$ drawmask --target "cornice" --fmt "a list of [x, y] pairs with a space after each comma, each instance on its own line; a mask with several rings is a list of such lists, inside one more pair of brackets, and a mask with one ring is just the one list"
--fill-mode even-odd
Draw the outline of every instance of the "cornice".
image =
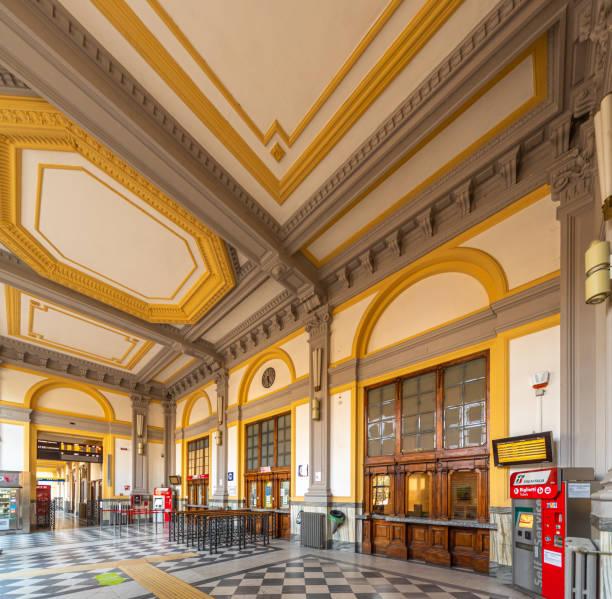
[[[493, 151], [486, 161], [478, 161], [471, 170], [461, 170], [428, 190], [397, 212], [392, 219], [384, 223], [364, 236], [347, 255], [341, 255], [323, 269], [330, 303], [334, 308], [381, 280], [441, 246], [535, 189], [548, 183], [548, 170], [551, 160], [551, 149], [542, 127], [526, 136], [521, 142], [523, 159], [516, 168], [518, 173], [516, 181], [508, 187], [497, 169], [498, 156]], [[418, 221], [425, 213], [431, 226], [429, 234]], [[367, 262], [362, 258], [367, 255]]]
[[117, 370], [109, 367], [44, 348], [35, 346], [9, 337], [0, 336], [0, 358], [2, 362], [38, 371], [47, 376], [57, 376], [77, 380], [113, 390], [125, 392], [140, 391], [156, 397], [165, 397], [164, 389], [161, 385], [149, 382], [143, 383], [138, 381], [135, 375]]
[[34, 92], [22, 81], [3, 66], [0, 63], [0, 94], [34, 95]]
[[[499, 3], [425, 79], [375, 131], [335, 171], [303, 205], [298, 208], [281, 229], [280, 238], [291, 245], [291, 249], [297, 249], [295, 239], [306, 226], [313, 224], [313, 217], [327, 204], [333, 201], [334, 209], [345, 202], [343, 191], [354, 176], [367, 168], [366, 163], [376, 165], [392, 148], [415, 124], [423, 120], [423, 113], [429, 109], [429, 103], [435, 98], [441, 98], [451, 80], [456, 80], [461, 72], [468, 70], [477, 57], [481, 58], [482, 51], [490, 45], [492, 38], [496, 36], [514, 20], [523, 8], [533, 4], [525, 0], [509, 0]], [[513, 49], [517, 49], [515, 40]]]

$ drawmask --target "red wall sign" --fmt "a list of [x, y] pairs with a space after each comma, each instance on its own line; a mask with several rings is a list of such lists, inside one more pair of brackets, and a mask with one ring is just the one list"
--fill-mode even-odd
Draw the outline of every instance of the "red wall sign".
[[523, 498], [528, 499], [551, 499], [557, 497], [559, 493], [558, 476], [558, 471], [555, 467], [551, 469], [545, 469], [513, 473], [510, 479], [511, 493], [511, 497], [517, 499]]

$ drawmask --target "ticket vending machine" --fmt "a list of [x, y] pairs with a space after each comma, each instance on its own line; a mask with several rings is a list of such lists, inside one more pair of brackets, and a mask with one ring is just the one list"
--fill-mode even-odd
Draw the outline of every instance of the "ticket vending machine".
[[170, 518], [170, 512], [172, 509], [172, 499], [173, 495], [172, 490], [168, 487], [160, 487], [154, 489], [153, 506], [153, 510], [165, 510], [164, 514], [155, 512], [155, 520], [169, 522]]
[[546, 599], [564, 599], [565, 569], [565, 540], [566, 536], [590, 537], [590, 496], [600, 485], [594, 479], [593, 468], [549, 468], [513, 473], [510, 478], [510, 491], [512, 500], [513, 524], [513, 582], [516, 586], [541, 595]]

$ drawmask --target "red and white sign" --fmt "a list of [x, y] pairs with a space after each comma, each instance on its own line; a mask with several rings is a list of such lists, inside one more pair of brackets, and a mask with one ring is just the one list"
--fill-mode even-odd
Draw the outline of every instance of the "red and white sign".
[[271, 472], [271, 467], [269, 466], [261, 466], [259, 471], [262, 473], [267, 473]]
[[544, 469], [524, 472], [516, 472], [510, 476], [511, 498], [548, 499], [556, 498], [559, 493], [557, 469]]
[[124, 488], [125, 491], [129, 491], [130, 489], [130, 485], [125, 485]]
[[200, 474], [198, 475], [188, 475], [187, 478], [188, 480], [207, 479], [209, 478], [209, 474]]

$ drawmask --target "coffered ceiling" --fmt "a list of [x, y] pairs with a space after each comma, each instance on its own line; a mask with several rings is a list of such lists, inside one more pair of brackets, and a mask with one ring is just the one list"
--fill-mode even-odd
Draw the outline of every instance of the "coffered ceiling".
[[262, 0], [256, 3], [233, 0], [0, 0], [0, 231], [0, 279], [7, 284], [2, 331], [18, 355], [36, 346], [52, 361], [65, 354], [105, 369], [102, 375], [122, 387], [145, 385], [162, 395], [186, 379], [181, 392], [301, 325], [314, 309], [343, 300], [476, 222], [515, 197], [522, 154], [549, 151], [553, 120], [569, 113], [564, 103], [565, 35], [578, 19], [565, 3], [510, 0]]
[[73, 289], [151, 322], [187, 323], [199, 320], [234, 284], [233, 274], [225, 246], [218, 237], [144, 180], [135, 172], [43, 101], [6, 97], [0, 98], [0, 130], [6, 137], [0, 140], [0, 170], [8, 190], [0, 199], [0, 240], [40, 274]]
[[0, 330], [3, 334], [30, 344], [79, 357], [96, 363], [130, 372], [137, 373], [149, 359], [161, 350], [161, 346], [141, 337], [132, 334], [26, 293], [5, 285], [1, 285], [0, 294]]
[[463, 38], [497, 2], [493, 0], [348, 0], [307, 2], [270, 0], [254, 3], [214, 0], [203, 5], [195, 0], [64, 0], [63, 6], [138, 79], [253, 196], [282, 225], [345, 159], [347, 153], [370, 133]]

